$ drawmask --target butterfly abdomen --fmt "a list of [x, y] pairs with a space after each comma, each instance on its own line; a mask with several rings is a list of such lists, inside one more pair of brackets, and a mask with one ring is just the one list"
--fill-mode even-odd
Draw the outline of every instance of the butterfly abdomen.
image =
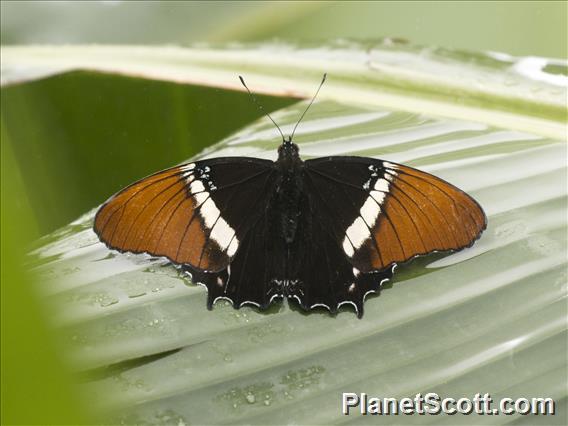
[[273, 211], [277, 212], [278, 217], [276, 219], [278, 229], [276, 235], [280, 236], [288, 245], [295, 240], [298, 227], [298, 222], [300, 218], [300, 202], [302, 195], [302, 186], [301, 181], [296, 174], [284, 174], [281, 178], [279, 185], [277, 185], [274, 200], [274, 207]]

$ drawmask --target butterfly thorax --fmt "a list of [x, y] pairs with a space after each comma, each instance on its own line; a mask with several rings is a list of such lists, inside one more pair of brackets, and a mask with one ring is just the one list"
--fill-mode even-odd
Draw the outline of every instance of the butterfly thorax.
[[303, 161], [300, 159], [298, 146], [286, 140], [278, 149], [279, 156], [276, 164], [279, 174], [278, 182], [276, 186], [275, 203], [278, 207], [275, 211], [279, 212], [279, 217], [277, 218], [279, 233], [284, 239], [287, 244], [292, 243], [295, 238], [300, 216], [300, 203], [303, 191], [302, 179], [303, 165]]

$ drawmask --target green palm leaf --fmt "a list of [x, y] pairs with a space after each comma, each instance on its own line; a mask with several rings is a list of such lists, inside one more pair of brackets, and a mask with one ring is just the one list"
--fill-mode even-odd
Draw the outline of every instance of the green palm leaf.
[[[474, 247], [449, 256], [431, 255], [401, 266], [380, 296], [368, 298], [361, 321], [348, 308], [334, 317], [324, 312], [303, 313], [284, 303], [263, 314], [250, 307], [238, 310], [219, 302], [211, 313], [205, 309], [205, 289], [195, 285], [162, 259], [111, 253], [98, 241], [91, 229], [94, 210], [44, 239], [33, 253], [46, 304], [57, 307], [52, 320], [67, 342], [70, 361], [77, 371], [90, 372], [81, 387], [110, 419], [139, 424], [301, 424], [368, 423], [373, 418], [341, 415], [341, 392], [362, 392], [381, 397], [403, 397], [432, 392], [456, 398], [489, 392], [493, 398], [547, 396], [557, 399], [559, 415], [551, 421], [565, 422], [566, 396], [566, 142], [560, 138], [565, 130], [565, 76], [547, 72], [546, 65], [555, 61], [541, 62], [539, 74], [524, 74], [515, 58], [381, 46], [366, 51], [355, 45], [296, 49], [280, 46], [289, 53], [283, 65], [275, 61], [276, 51], [256, 46], [233, 50], [138, 49], [93, 47], [88, 56], [74, 48], [12, 48], [7, 52], [7, 81], [81, 68], [212, 85], [234, 80], [237, 71], [266, 91], [298, 89], [298, 95], [307, 95], [324, 69], [330, 73], [331, 81], [298, 130], [296, 139], [304, 158], [340, 154], [372, 156], [415, 166], [440, 176], [472, 194], [487, 211], [489, 227]], [[278, 135], [266, 119], [260, 119], [203, 152], [198, 157], [246, 155], [274, 158]], [[376, 419], [388, 423], [499, 423], [528, 421], [526, 417], [506, 416], [397, 417]], [[305, 102], [279, 110], [273, 117], [287, 129], [294, 124]]]

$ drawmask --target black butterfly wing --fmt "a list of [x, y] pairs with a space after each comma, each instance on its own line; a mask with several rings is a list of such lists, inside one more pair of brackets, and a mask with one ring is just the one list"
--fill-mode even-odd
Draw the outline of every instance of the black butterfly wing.
[[239, 249], [243, 238], [261, 214], [259, 208], [267, 194], [274, 171], [273, 162], [254, 158], [226, 157], [193, 162], [162, 171], [136, 182], [113, 196], [100, 208], [95, 217], [94, 230], [102, 241], [110, 248], [137, 253], [145, 252], [157, 256], [165, 256], [173, 262], [185, 266], [195, 272], [217, 272], [225, 270]]
[[378, 293], [382, 282], [392, 277], [392, 268], [362, 273], [351, 264], [338, 241], [340, 241], [334, 229], [339, 219], [338, 210], [332, 204], [345, 201], [337, 198], [322, 199], [323, 193], [318, 192], [319, 188], [308, 180], [305, 187], [306, 195], [302, 202], [302, 219], [299, 224], [296, 240], [292, 244], [291, 251], [294, 257], [290, 257], [288, 267], [290, 280], [285, 292], [289, 297], [293, 297], [304, 310], [322, 306], [334, 313], [344, 304], [352, 305], [360, 318], [363, 314], [363, 302], [368, 293]]
[[217, 273], [195, 271], [184, 265], [185, 270], [191, 273], [195, 281], [205, 284], [208, 289], [208, 298], [207, 305], [210, 310], [214, 303], [220, 299], [229, 300], [236, 309], [244, 305], [252, 305], [264, 310], [275, 300], [284, 296], [283, 285], [286, 267], [286, 248], [284, 242], [274, 234], [274, 222], [267, 206], [263, 203], [264, 208], [263, 214], [255, 218], [254, 223], [246, 233], [241, 241], [240, 248], [235, 257], [227, 268]]
[[486, 217], [478, 203], [453, 185], [427, 173], [408, 167], [384, 161], [360, 157], [327, 157], [305, 161], [304, 178], [308, 198], [305, 202], [309, 218], [302, 222], [311, 241], [306, 241], [296, 250], [304, 254], [296, 268], [298, 279], [302, 284], [294, 294], [303, 307], [323, 305], [334, 311], [342, 303], [351, 302], [361, 316], [364, 298], [367, 293], [379, 291], [381, 281], [391, 277], [393, 265], [433, 251], [455, 251], [471, 245], [486, 227]]

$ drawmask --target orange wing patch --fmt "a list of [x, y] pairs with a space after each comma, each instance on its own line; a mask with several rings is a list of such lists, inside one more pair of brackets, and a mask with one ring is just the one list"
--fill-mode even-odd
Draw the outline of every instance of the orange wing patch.
[[103, 205], [96, 215], [94, 228], [101, 240], [111, 248], [136, 253], [147, 253], [157, 256], [165, 256], [175, 263], [188, 264], [203, 270], [213, 271], [223, 269], [229, 263], [229, 258], [209, 237], [210, 230], [205, 227], [199, 210], [209, 197], [207, 192], [200, 194], [199, 201], [190, 190], [190, 184], [193, 179], [189, 166], [182, 166], [161, 172], [139, 181], [124, 189]]
[[381, 207], [381, 213], [372, 233], [381, 256], [373, 256], [373, 268], [382, 269], [394, 263], [404, 262], [416, 256], [434, 251], [458, 250], [470, 246], [479, 236], [486, 226], [486, 217], [480, 206], [467, 194], [450, 184], [432, 175], [404, 166], [385, 163], [389, 167], [385, 172], [385, 178], [389, 183], [389, 192]]

